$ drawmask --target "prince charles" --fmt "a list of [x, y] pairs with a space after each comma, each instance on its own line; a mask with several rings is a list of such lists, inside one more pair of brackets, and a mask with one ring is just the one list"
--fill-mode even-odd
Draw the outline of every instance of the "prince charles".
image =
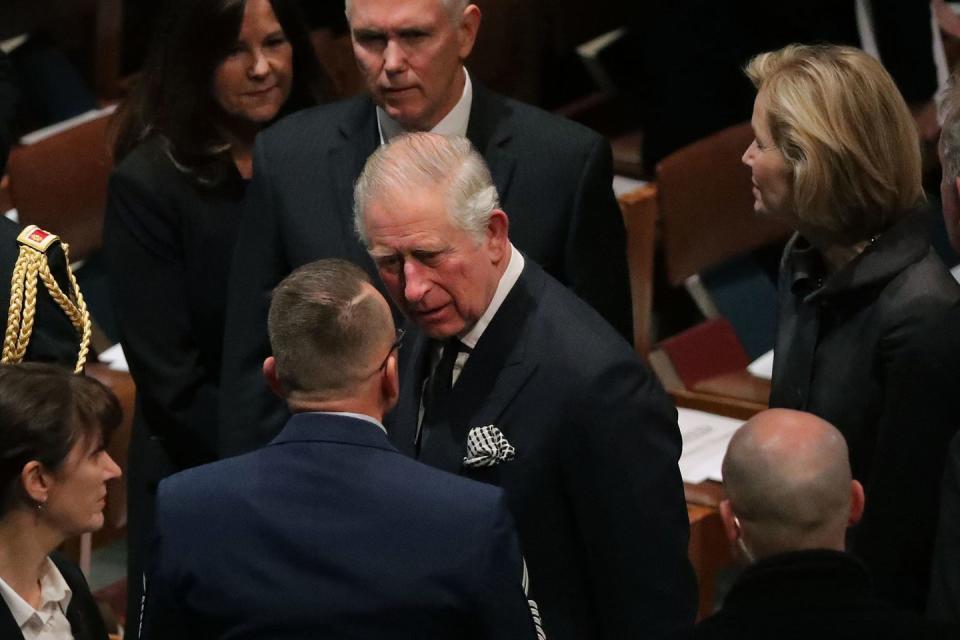
[[400, 450], [432, 466], [503, 487], [517, 526], [530, 574], [531, 596], [539, 602], [547, 636], [555, 640], [599, 638], [668, 637], [692, 624], [695, 608], [694, 580], [687, 556], [688, 524], [677, 462], [681, 447], [675, 411], [664, 392], [631, 348], [596, 312], [513, 247], [508, 236], [509, 223], [486, 165], [465, 138], [411, 133], [381, 148], [369, 159], [355, 189], [355, 224], [392, 299], [417, 327], [402, 357], [400, 400], [391, 420], [391, 439]]

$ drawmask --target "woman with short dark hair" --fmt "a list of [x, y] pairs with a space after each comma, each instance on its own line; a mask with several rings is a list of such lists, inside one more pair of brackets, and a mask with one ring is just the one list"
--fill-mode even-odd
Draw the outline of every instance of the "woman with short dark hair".
[[217, 458], [217, 400], [228, 275], [246, 188], [252, 173], [252, 150], [256, 132], [287, 113], [319, 103], [321, 96], [318, 64], [293, 0], [168, 0], [138, 83], [118, 114], [115, 149], [118, 164], [111, 178], [104, 233], [104, 248], [123, 346], [137, 387], [137, 413], [131, 438], [129, 485], [128, 625], [136, 625], [144, 554], [152, 531], [153, 503], [158, 482], [167, 475]]
[[106, 451], [105, 444], [122, 419], [118, 400], [100, 382], [52, 365], [31, 363], [0, 366], [0, 598], [5, 607], [0, 613], [0, 638], [107, 639], [107, 634], [99, 612], [81, 572], [75, 565], [52, 553], [67, 539], [102, 528], [107, 481], [120, 476], [120, 470]]

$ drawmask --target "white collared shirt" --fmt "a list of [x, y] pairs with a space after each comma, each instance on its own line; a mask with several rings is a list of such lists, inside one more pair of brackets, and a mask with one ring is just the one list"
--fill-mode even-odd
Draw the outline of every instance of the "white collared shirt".
[[[469, 74], [464, 67], [465, 82], [462, 94], [458, 102], [448, 114], [432, 128], [430, 132], [448, 136], [466, 136], [472, 102], [472, 85]], [[405, 132], [402, 126], [394, 120], [390, 118], [384, 110], [378, 106], [376, 111], [381, 144], [385, 144], [395, 137]]]
[[25, 640], [74, 640], [70, 624], [66, 617], [66, 611], [72, 598], [72, 592], [59, 570], [48, 557], [40, 581], [41, 590], [40, 605], [36, 610], [28, 603], [0, 577], [0, 594], [21, 631]]
[[369, 415], [351, 412], [316, 412], [332, 415], [342, 416], [354, 418], [369, 422], [375, 425], [386, 435], [387, 431], [385, 427], [381, 422]]

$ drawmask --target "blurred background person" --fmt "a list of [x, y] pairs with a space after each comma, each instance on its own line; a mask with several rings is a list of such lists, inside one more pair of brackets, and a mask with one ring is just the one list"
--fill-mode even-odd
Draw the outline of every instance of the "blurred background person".
[[[785, 248], [780, 268], [778, 323], [770, 406], [809, 411], [836, 425], [846, 438], [854, 477], [864, 485], [869, 504], [862, 523], [850, 533], [851, 550], [868, 564], [880, 596], [920, 610], [925, 604], [935, 515], [916, 508], [918, 492], [936, 492], [936, 483], [899, 485], [902, 470], [933, 463], [946, 444], [924, 438], [903, 415], [902, 408], [922, 406], [929, 398], [919, 385], [909, 397], [899, 386], [893, 371], [903, 351], [923, 330], [923, 326], [960, 298], [960, 288], [928, 245], [926, 217], [916, 209], [923, 203], [919, 141], [911, 114], [891, 78], [878, 61], [851, 47], [794, 45], [753, 58], [746, 71], [758, 91], [752, 121], [755, 139], [742, 158], [751, 169], [756, 213], [781, 219], [797, 231]], [[929, 452], [934, 458], [910, 456], [915, 452]], [[914, 540], [909, 546], [903, 544], [906, 535]]]
[[834, 426], [808, 413], [778, 409], [760, 412], [734, 434], [723, 462], [724, 487], [727, 497], [719, 506], [726, 536], [748, 566], [730, 589], [721, 611], [699, 624], [693, 636], [699, 640], [715, 638], [930, 638], [934, 628], [917, 613], [899, 611], [873, 595], [868, 571], [854, 556], [844, 551], [846, 529], [860, 519], [864, 508], [864, 488], [852, 477], [844, 438]]
[[114, 152], [118, 164], [110, 183], [104, 235], [104, 246], [123, 346], [139, 393], [130, 451], [128, 590], [128, 626], [135, 628], [140, 596], [143, 546], [149, 539], [157, 482], [171, 473], [215, 459], [216, 401], [219, 381], [226, 284], [244, 192], [252, 172], [251, 149], [258, 130], [287, 113], [319, 102], [322, 96], [318, 65], [294, 4], [286, 0], [171, 0], [167, 4], [139, 82], [118, 112]]
[[105, 442], [121, 422], [121, 410], [115, 397], [99, 382], [48, 364], [0, 365], [0, 543], [0, 597], [5, 608], [0, 613], [0, 638], [73, 638], [77, 640], [107, 640], [107, 631], [81, 571], [54, 551], [69, 538], [101, 528], [107, 481], [120, 476], [120, 470], [106, 451]]

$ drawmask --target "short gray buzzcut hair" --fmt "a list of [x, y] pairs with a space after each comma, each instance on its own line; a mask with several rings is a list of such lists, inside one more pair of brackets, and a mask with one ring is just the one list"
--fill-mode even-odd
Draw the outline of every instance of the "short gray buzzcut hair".
[[486, 164], [467, 138], [460, 136], [444, 136], [432, 133], [412, 133], [405, 134], [382, 146], [370, 156], [354, 187], [354, 224], [357, 235], [368, 246], [365, 230], [364, 214], [369, 203], [392, 194], [409, 192], [413, 189], [444, 188], [448, 214], [453, 223], [469, 233], [479, 242], [484, 237], [492, 212], [500, 206], [498, 193]]
[[940, 141], [940, 146], [943, 158], [942, 163], [943, 177], [952, 180], [960, 175], [960, 71], [956, 71], [949, 79], [941, 107], [941, 112], [943, 119]]
[[[467, 7], [471, 0], [440, 0], [452, 19], [459, 23], [459, 20], [462, 16], [463, 10]], [[351, 0], [344, 0], [345, 13], [349, 22], [351, 7]]]

